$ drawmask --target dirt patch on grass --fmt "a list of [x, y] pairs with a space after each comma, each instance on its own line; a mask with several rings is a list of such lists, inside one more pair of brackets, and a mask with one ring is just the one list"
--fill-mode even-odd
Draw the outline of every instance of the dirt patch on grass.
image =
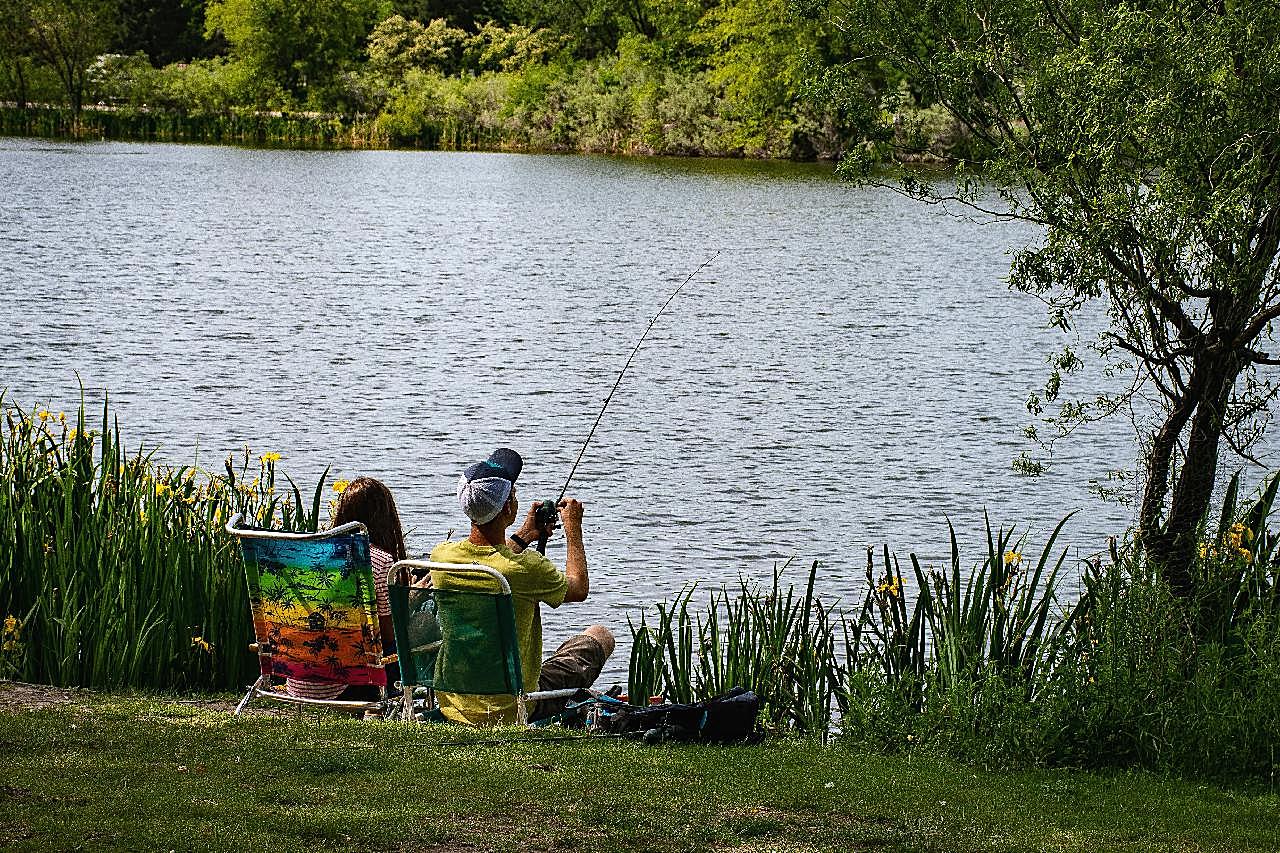
[[[100, 696], [95, 691], [83, 688], [66, 688], [20, 682], [0, 681], [0, 713], [16, 713], [74, 704], [82, 704]], [[169, 701], [175, 704], [209, 711], [231, 714], [240, 700], [238, 696], [222, 696], [213, 695], [168, 699], [159, 696], [161, 701]], [[294, 709], [266, 701], [260, 701], [245, 710], [246, 716], [278, 716], [295, 713]]]
[[0, 712], [13, 713], [59, 706], [83, 701], [93, 695], [92, 691], [79, 688], [63, 688], [46, 685], [39, 685], [20, 682], [0, 682]]
[[[239, 702], [240, 698], [234, 698], [211, 696], [209, 697], [191, 697], [173, 700], [174, 704], [218, 712], [232, 713]], [[260, 712], [264, 712], [268, 702], [260, 702], [247, 708], [244, 713], [248, 715], [256, 715]]]

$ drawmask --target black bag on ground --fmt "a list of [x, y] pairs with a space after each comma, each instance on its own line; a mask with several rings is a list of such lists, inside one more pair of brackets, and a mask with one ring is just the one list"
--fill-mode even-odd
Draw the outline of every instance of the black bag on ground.
[[728, 743], [757, 742], [763, 737], [756, 724], [760, 701], [754, 692], [736, 686], [727, 693], [697, 703], [685, 704], [670, 703], [645, 707], [639, 707], [614, 702], [602, 703], [597, 725], [600, 730], [609, 733], [642, 737], [648, 742], [663, 741]]

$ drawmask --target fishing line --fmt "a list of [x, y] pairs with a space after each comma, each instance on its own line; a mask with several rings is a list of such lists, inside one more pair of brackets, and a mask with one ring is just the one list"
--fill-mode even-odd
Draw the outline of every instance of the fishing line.
[[539, 502], [534, 516], [541, 531], [538, 535], [538, 541], [537, 545], [539, 553], [547, 553], [547, 541], [550, 537], [550, 530], [556, 526], [556, 518], [559, 505], [564, 499], [564, 493], [568, 492], [568, 484], [573, 483], [573, 474], [577, 474], [577, 467], [590, 443], [595, 431], [609, 406], [609, 401], [613, 401], [613, 393], [616, 392], [631, 365], [645, 338], [649, 336], [649, 331], [671, 303], [690, 282], [711, 263], [719, 257], [719, 249], [715, 253], [697, 267], [670, 295], [646, 326], [635, 346], [631, 348], [631, 354], [618, 372], [618, 376], [604, 401], [604, 405], [600, 407], [600, 414], [595, 416], [595, 423], [591, 425], [591, 430], [586, 436], [586, 441], [582, 442], [582, 449], [577, 454], [577, 458], [573, 463], [559, 495], [554, 501], [547, 500]]
[[720, 251], [716, 251], [686, 278], [670, 295], [646, 327], [629, 355], [593, 424], [573, 465], [558, 497], [556, 503], [563, 498], [582, 458], [607, 408], [638, 351], [650, 331], [667, 308], [686, 285], [719, 256]]

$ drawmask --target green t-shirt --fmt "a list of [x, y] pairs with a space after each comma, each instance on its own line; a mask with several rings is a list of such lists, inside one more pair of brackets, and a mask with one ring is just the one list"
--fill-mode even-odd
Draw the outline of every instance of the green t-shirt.
[[[449, 563], [480, 563], [502, 572], [511, 587], [516, 630], [525, 689], [528, 693], [537, 690], [543, 654], [542, 632], [539, 604], [544, 602], [555, 608], [563, 602], [567, 589], [567, 578], [544, 555], [529, 547], [517, 555], [506, 546], [481, 546], [466, 540], [441, 542], [430, 554], [430, 561]], [[478, 725], [494, 725], [517, 722], [515, 696], [494, 696], [442, 693], [438, 694], [441, 712], [450, 720]], [[492, 583], [479, 578], [438, 571], [432, 573], [432, 585], [440, 589], [492, 589]]]

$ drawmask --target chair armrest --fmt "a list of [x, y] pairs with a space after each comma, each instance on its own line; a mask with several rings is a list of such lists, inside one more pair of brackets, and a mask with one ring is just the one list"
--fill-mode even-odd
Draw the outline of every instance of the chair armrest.
[[439, 650], [442, 645], [442, 640], [439, 640], [412, 648], [410, 653], [417, 654], [421, 654]]
[[350, 522], [333, 529], [311, 533], [296, 533], [284, 531], [258, 529], [240, 526], [245, 521], [243, 513], [237, 513], [230, 518], [224, 528], [227, 533], [242, 538], [297, 541], [310, 541], [319, 540], [354, 532], [359, 532], [367, 535], [367, 529], [363, 523], [356, 521]]
[[585, 688], [566, 688], [561, 689], [542, 691], [537, 691], [524, 694], [524, 699], [530, 700], [568, 698], [577, 694]]

